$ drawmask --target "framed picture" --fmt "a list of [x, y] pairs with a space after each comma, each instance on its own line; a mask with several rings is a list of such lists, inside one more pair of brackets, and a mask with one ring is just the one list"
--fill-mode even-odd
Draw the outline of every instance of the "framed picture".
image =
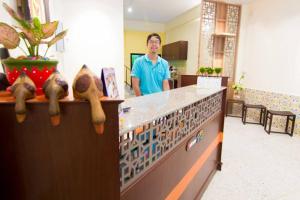
[[119, 98], [119, 94], [116, 79], [115, 72], [114, 68], [103, 68], [101, 74], [101, 78], [103, 85], [103, 92], [105, 96], [112, 98]]

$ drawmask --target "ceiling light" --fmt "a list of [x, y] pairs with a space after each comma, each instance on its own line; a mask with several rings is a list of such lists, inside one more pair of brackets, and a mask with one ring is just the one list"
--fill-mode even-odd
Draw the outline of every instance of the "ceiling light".
[[130, 13], [132, 12], [132, 7], [128, 7], [127, 11]]

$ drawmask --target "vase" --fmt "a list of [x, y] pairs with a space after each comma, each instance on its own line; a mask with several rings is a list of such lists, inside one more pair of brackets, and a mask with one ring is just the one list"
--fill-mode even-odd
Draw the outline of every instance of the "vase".
[[233, 98], [239, 100], [241, 99], [241, 95], [240, 92], [238, 92], [234, 91]]
[[8, 81], [10, 81], [9, 82], [11, 86], [22, 72], [25, 72], [28, 77], [34, 82], [37, 89], [36, 92], [37, 95], [42, 95], [43, 93], [42, 87], [44, 83], [52, 73], [53, 72], [55, 71], [57, 67], [58, 61], [54, 60], [23, 60], [9, 59], [5, 59], [7, 60], [2, 60], [2, 62], [4, 66]]

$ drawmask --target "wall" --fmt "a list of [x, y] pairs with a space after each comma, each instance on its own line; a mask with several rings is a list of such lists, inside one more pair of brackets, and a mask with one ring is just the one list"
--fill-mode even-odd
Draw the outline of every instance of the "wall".
[[[147, 46], [146, 44], [147, 36], [154, 32], [150, 32], [132, 31], [128, 31], [128, 30], [124, 32], [124, 47], [125, 61], [125, 65], [129, 67], [130, 67], [130, 53], [147, 53]], [[158, 32], [158, 33], [161, 37], [162, 41], [162, 45], [165, 44], [165, 33], [163, 32]], [[159, 53], [160, 55], [162, 52], [160, 48]]]
[[238, 65], [238, 77], [242, 71], [246, 72], [246, 76], [245, 83], [246, 87], [258, 90], [288, 94], [300, 96], [300, 37], [300, 11], [300, 0], [287, 0], [283, 1], [277, 0], [255, 0], [247, 5], [243, 6], [242, 11], [241, 35], [239, 48]]
[[180, 40], [184, 40], [188, 41], [188, 57], [187, 61], [173, 61], [169, 63], [177, 67], [180, 67], [179, 70], [181, 73], [194, 74], [196, 73], [198, 66], [199, 39], [200, 31], [200, 26], [201, 6], [199, 5], [175, 18], [170, 21], [171, 22], [166, 23], [166, 43], [170, 43], [175, 42]]
[[[68, 34], [65, 40], [65, 51], [63, 54], [63, 63], [62, 68], [69, 82], [72, 80], [83, 64], [85, 64], [95, 73], [99, 76], [103, 67], [111, 67], [115, 68], [116, 76], [118, 87], [121, 97], [124, 97], [124, 86], [123, 67], [124, 63], [123, 52], [123, 42], [124, 38], [123, 31], [123, 2], [116, 0], [91, 0], [87, 3], [86, 1], [82, 0], [75, 1], [71, 0], [63, 0], [65, 1], [54, 0], [53, 3], [53, 19], [58, 18], [63, 22], [63, 26], [68, 29]], [[58, 8], [58, 12], [54, 10]]]
[[[99, 76], [101, 72], [101, 67], [114, 67], [115, 69], [119, 92], [121, 97], [124, 97], [124, 79], [123, 72], [124, 68], [123, 45], [124, 41], [123, 20], [123, 2], [118, 0], [91, 0], [87, 2], [83, 0], [74, 1], [72, 0], [66, 0], [62, 1], [58, 0], [52, 0], [50, 6], [50, 14], [51, 20], [57, 19], [63, 23], [63, 27], [69, 30], [65, 40], [65, 51], [62, 53], [55, 52], [55, 46], [49, 54], [49, 56], [55, 56], [60, 62], [59, 69], [71, 85], [73, 79], [83, 64], [87, 64], [91, 70]], [[1, 7], [1, 21], [3, 13]], [[11, 0], [6, 2], [10, 3], [15, 1]]]

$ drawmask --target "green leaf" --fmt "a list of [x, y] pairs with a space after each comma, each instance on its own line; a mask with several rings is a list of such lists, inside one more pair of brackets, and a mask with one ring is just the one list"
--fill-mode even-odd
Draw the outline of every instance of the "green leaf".
[[45, 23], [47, 24], [42, 24], [43, 39], [46, 39], [50, 37], [54, 34], [56, 30], [58, 25], [58, 21], [53, 21], [55, 22]]
[[34, 38], [36, 39], [34, 40], [38, 42], [37, 46], [38, 45], [43, 37], [42, 26], [40, 22], [39, 18], [35, 17], [35, 19], [34, 17], [32, 21], [34, 28], [33, 30], [32, 30]]
[[34, 45], [34, 46], [38, 44], [39, 44], [39, 40], [35, 35], [34, 31], [32, 30], [22, 29], [23, 33], [30, 44], [30, 45]]
[[48, 42], [48, 48], [57, 42], [65, 37], [67, 33], [67, 30], [61, 32], [57, 35], [53, 38], [53, 39]]
[[20, 41], [19, 35], [17, 31], [15, 29], [8, 25], [4, 23], [0, 22], [0, 42], [5, 48], [9, 49], [13, 49], [17, 47], [19, 45]]
[[40, 18], [34, 17], [32, 22], [33, 22], [34, 27], [36, 30], [40, 30], [41, 32], [42, 28], [41, 23], [39, 19]]

